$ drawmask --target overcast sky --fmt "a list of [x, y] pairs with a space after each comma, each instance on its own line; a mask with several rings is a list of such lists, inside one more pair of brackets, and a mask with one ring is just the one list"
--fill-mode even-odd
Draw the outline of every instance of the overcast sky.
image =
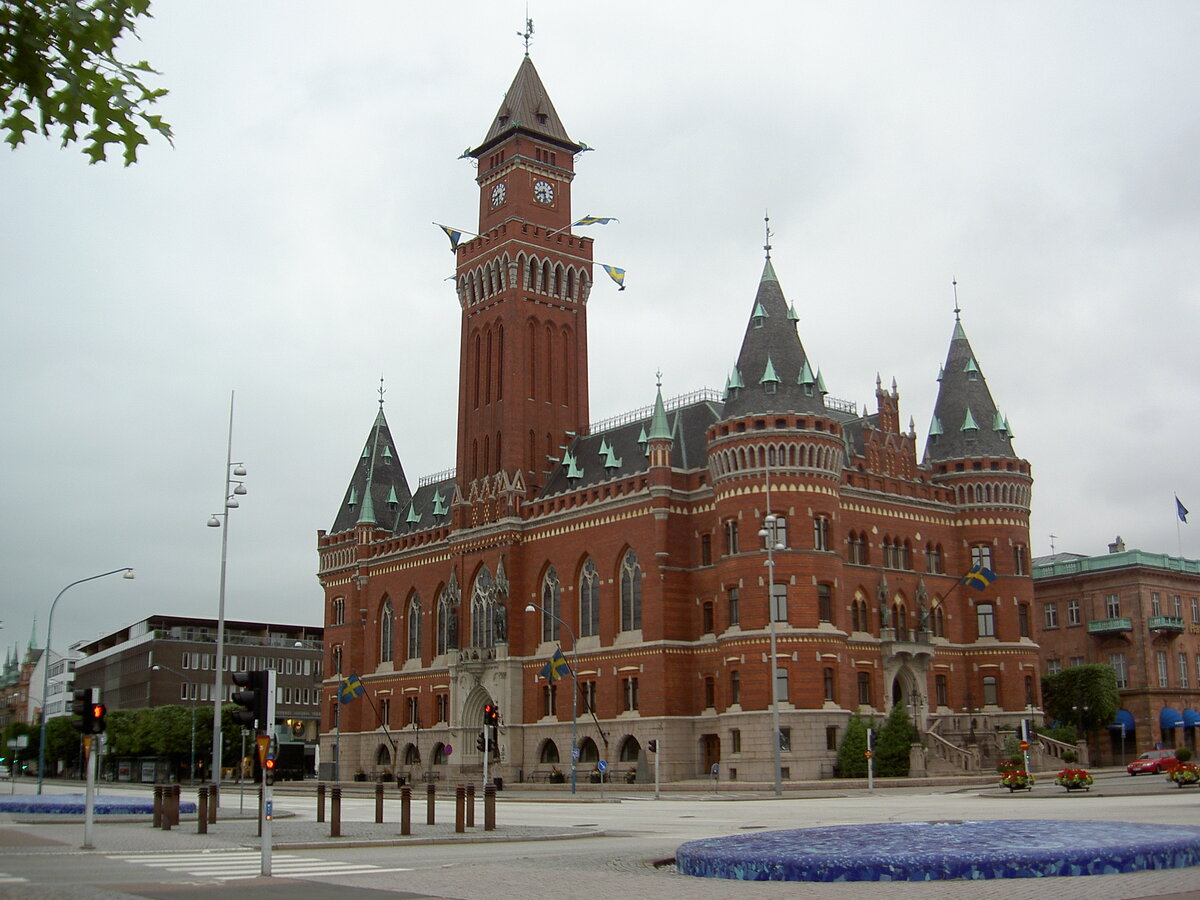
[[[644, 3], [534, 3], [532, 57], [571, 137], [596, 149], [578, 158], [573, 212], [620, 217], [619, 223], [589, 229], [597, 260], [628, 269], [625, 293], [599, 275], [589, 303], [591, 411], [593, 421], [653, 402], [656, 369], [667, 397], [723, 383], [736, 358], [762, 265], [763, 211], [770, 210], [774, 265], [831, 395], [874, 407], [875, 374], [899, 383], [902, 423], [915, 419], [922, 451], [954, 320], [953, 278], [977, 360], [1035, 476], [1032, 550], [1101, 553], [1118, 533], [1132, 548], [1200, 556], [1196, 348], [1200, 257], [1200, 5], [1193, 3]], [[480, 143], [521, 60], [524, 3], [254, 2], [157, 3], [128, 56], [157, 66], [175, 146], [153, 137], [135, 166], [95, 165], [51, 139], [0, 152], [0, 295], [3, 299], [3, 642], [25, 647], [35, 617], [41, 647], [51, 602], [66, 583], [124, 565], [136, 567], [136, 581], [110, 577], [71, 589], [54, 614], [56, 650], [156, 613], [216, 616], [222, 532], [204, 524], [222, 503], [230, 391], [237, 390], [232, 454], [246, 465], [248, 495], [230, 517], [227, 616], [320, 625], [315, 532], [330, 526], [375, 414], [380, 374], [386, 378], [386, 410], [409, 481], [454, 465], [459, 309], [450, 281], [454, 259], [434, 220], [473, 231], [478, 219], [474, 168], [458, 154]], [[1196, 512], [1177, 536], [1173, 492]]]

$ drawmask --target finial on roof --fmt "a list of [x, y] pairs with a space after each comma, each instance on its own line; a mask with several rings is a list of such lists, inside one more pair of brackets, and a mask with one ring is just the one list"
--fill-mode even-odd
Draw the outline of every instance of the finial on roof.
[[954, 310], [956, 323], [960, 321], [960, 309], [957, 294], [957, 281], [952, 276], [952, 285], [954, 297]]
[[380, 384], [378, 391], [380, 411], [382, 411], [384, 403], [384, 396], [385, 392], [384, 383], [384, 377], [381, 371]]
[[766, 259], [770, 261], [770, 252], [772, 248], [770, 241], [772, 233], [769, 227], [769, 214], [765, 214], [764, 218], [765, 240], [764, 249], [766, 253]]
[[529, 58], [529, 47], [531, 38], [534, 32], [534, 28], [532, 20], [528, 15], [528, 4], [526, 10], [526, 20], [525, 31], [516, 33], [524, 39], [525, 51], [525, 56]]
[[662, 383], [661, 378], [662, 380], [662, 373], [660, 368], [656, 372], [656, 387], [661, 388]]

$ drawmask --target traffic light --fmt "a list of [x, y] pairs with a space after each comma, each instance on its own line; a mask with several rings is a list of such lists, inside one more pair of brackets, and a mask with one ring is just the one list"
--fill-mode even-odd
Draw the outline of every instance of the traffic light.
[[268, 755], [265, 759], [263, 769], [264, 784], [268, 786], [273, 785], [275, 779], [276, 761], [274, 755]]
[[265, 669], [247, 672], [235, 672], [232, 676], [233, 684], [244, 689], [233, 692], [232, 701], [243, 708], [233, 711], [232, 718], [235, 723], [262, 731], [266, 731], [269, 725], [267, 713], [268, 691], [268, 674]]
[[90, 734], [103, 734], [106, 728], [105, 715], [107, 706], [97, 701], [90, 704]]
[[489, 703], [484, 705], [483, 714], [483, 721], [485, 725], [493, 726], [498, 724], [499, 711], [496, 705]]
[[[93, 688], [72, 690], [71, 712], [79, 718], [72, 722], [73, 726], [82, 734], [91, 734], [94, 722], [93, 711]], [[98, 691], [95, 700], [99, 700]]]
[[485, 752], [485, 734], [482, 730], [478, 735], [476, 744], [477, 748], [480, 752]]
[[648, 751], [651, 753], [657, 753], [658, 749], [658, 740], [650, 740], [648, 743]]

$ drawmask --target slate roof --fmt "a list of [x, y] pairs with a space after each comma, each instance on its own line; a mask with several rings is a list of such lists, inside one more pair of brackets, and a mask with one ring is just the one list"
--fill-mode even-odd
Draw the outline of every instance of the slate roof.
[[827, 414], [817, 368], [811, 363], [797, 333], [795, 315], [787, 303], [769, 257], [765, 264], [735, 369], [730, 375], [727, 387], [724, 418], [732, 418], [755, 414], [794, 413]]
[[945, 365], [939, 378], [940, 384], [924, 455], [925, 461], [985, 457], [1016, 458], [1006, 417], [999, 413], [957, 313]]
[[525, 56], [483, 142], [469, 154], [478, 158], [501, 140], [518, 129], [549, 140], [574, 152], [582, 148], [569, 137], [530, 58]]
[[330, 533], [335, 534], [349, 530], [361, 523], [374, 524], [386, 529], [393, 529], [401, 510], [406, 509], [412, 497], [396, 447], [381, 407], [366, 439], [363, 450], [337, 513]]

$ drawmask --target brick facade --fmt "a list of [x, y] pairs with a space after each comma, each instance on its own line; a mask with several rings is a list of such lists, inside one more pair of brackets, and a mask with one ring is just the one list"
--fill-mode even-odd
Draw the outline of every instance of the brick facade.
[[[501, 707], [499, 776], [526, 779], [569, 767], [573, 728], [570, 679], [557, 682], [552, 715], [540, 670], [560, 645], [581, 686], [575, 735], [585, 773], [602, 757], [620, 777], [653, 778], [646, 741], [658, 740], [664, 779], [698, 778], [718, 762], [724, 779], [767, 782], [772, 778], [771, 679], [779, 684], [785, 778], [831, 775], [836, 746], [852, 713], [880, 716], [903, 702], [920, 725], [954, 742], [973, 716], [1009, 724], [1037, 705], [1038, 650], [1029, 626], [1033, 591], [1027, 563], [1030, 467], [1012, 451], [1007, 422], [996, 410], [957, 316], [929, 444], [918, 461], [916, 432], [902, 430], [899, 391], [877, 384], [873, 414], [829, 396], [806, 356], [768, 255], [736, 366], [723, 396], [700, 393], [650, 406], [610, 422], [588, 425], [586, 308], [593, 277], [591, 240], [570, 233], [569, 187], [579, 146], [570, 140], [527, 57], [482, 145], [477, 150], [481, 234], [456, 248], [462, 325], [457, 467], [410, 488], [381, 405], [332, 528], [318, 535], [327, 656], [321, 756], [331, 759], [335, 714], [339, 714], [341, 773], [474, 774], [483, 766], [476, 742], [486, 701]], [[772, 551], [773, 579], [786, 593], [786, 608], [776, 617], [777, 665], [769, 663], [768, 557], [761, 536], [768, 514], [777, 517], [781, 547]], [[338, 673], [360, 675], [370, 700], [337, 705]], [[981, 559], [997, 577], [980, 593], [961, 586], [961, 576]]]

